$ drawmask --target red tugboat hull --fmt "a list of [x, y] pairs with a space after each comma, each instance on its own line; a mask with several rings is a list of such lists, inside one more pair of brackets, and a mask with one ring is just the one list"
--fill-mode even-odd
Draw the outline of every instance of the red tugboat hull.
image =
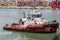
[[57, 24], [50, 24], [46, 25], [40, 24], [30, 24], [26, 26], [28, 27], [22, 27], [18, 25], [18, 26], [13, 25], [15, 26], [4, 26], [3, 29], [6, 30], [18, 31], [25, 32], [30, 32], [41, 33], [41, 32], [45, 33], [49, 32], [48, 33], [52, 32], [56, 32], [57, 29], [59, 25], [59, 23], [55, 23]]

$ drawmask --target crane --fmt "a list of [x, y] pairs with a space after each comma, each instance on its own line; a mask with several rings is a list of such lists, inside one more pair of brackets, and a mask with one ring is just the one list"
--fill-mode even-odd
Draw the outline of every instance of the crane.
[[60, 0], [52, 0], [52, 8], [60, 8]]

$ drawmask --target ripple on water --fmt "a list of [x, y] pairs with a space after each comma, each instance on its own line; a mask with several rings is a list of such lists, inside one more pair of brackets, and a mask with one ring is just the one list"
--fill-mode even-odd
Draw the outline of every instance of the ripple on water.
[[12, 32], [0, 32], [0, 35], [8, 35], [12, 34]]

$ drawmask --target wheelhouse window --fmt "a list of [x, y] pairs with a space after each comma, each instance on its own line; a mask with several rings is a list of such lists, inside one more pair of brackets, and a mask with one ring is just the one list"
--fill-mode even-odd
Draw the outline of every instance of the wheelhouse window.
[[39, 14], [33, 14], [32, 17], [35, 18], [39, 18], [43, 15]]
[[33, 18], [37, 18], [35, 17], [38, 15], [34, 14], [32, 16]]
[[37, 14], [37, 18], [40, 18], [42, 15], [41, 14]]

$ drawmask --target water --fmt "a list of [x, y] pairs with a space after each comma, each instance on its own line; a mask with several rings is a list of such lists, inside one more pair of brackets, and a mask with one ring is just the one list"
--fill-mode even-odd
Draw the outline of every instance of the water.
[[[57, 40], [55, 39], [56, 35], [55, 33], [35, 33], [21, 32], [9, 31], [3, 30], [3, 26], [8, 23], [9, 24], [14, 23], [18, 21], [18, 19], [23, 18], [23, 12], [27, 13], [26, 14], [26, 18], [27, 16], [28, 11], [31, 11], [33, 9], [0, 9], [0, 40]], [[59, 23], [60, 21], [60, 10], [56, 10], [48, 9], [37, 9], [43, 14], [42, 17], [50, 20], [56, 19]]]

